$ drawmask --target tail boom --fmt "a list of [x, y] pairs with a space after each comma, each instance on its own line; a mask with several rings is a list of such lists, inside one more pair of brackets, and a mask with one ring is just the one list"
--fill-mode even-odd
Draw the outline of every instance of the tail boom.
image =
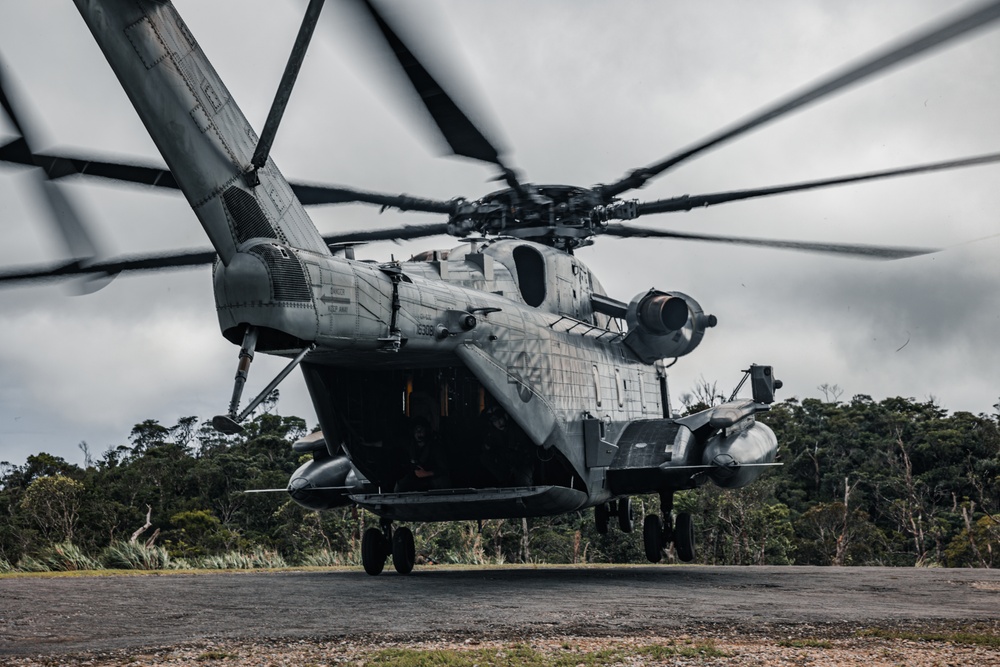
[[251, 160], [258, 137], [171, 3], [154, 0], [74, 0], [78, 8], [219, 255], [226, 266], [237, 252], [262, 239], [321, 254], [330, 254], [322, 238], [271, 159], [258, 171], [259, 185], [250, 188], [243, 177], [251, 169]]

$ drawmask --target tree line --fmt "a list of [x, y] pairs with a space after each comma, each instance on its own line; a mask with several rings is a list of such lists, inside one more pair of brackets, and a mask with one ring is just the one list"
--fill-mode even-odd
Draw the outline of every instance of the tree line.
[[[766, 564], [991, 567], [1000, 564], [1000, 414], [949, 413], [934, 402], [892, 397], [878, 402], [863, 394], [842, 402], [823, 388], [826, 398], [779, 402], [759, 418], [774, 430], [780, 443], [779, 466], [747, 488], [729, 492], [710, 485], [677, 494], [674, 508], [694, 514], [699, 562], [707, 564]], [[312, 455], [297, 455], [289, 445], [308, 432], [303, 419], [269, 413], [257, 415], [238, 436], [223, 436], [195, 417], [186, 417], [169, 427], [151, 419], [134, 426], [127, 442], [108, 449], [95, 459], [84, 442], [82, 467], [45, 453], [31, 456], [23, 466], [0, 463], [0, 572], [107, 567], [158, 568], [360, 564], [360, 534], [379, 519], [354, 507], [318, 513], [298, 507], [284, 492], [245, 494], [248, 489], [283, 489], [291, 473]], [[419, 560], [443, 563], [547, 562], [551, 563], [644, 562], [640, 532], [597, 534], [591, 510], [551, 518], [420, 524], [413, 526]], [[656, 495], [633, 498], [637, 517], [660, 511]], [[691, 412], [713, 402], [713, 391], [702, 391], [687, 406]]]

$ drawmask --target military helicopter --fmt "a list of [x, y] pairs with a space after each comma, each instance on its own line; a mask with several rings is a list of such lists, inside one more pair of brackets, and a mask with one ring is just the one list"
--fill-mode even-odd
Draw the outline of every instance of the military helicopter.
[[[415, 565], [413, 534], [401, 522], [543, 516], [594, 507], [598, 530], [607, 531], [612, 516], [624, 532], [634, 529], [630, 494], [660, 493], [662, 514], [644, 517], [643, 538], [647, 558], [656, 563], [671, 544], [682, 561], [694, 558], [693, 519], [673, 512], [673, 493], [711, 482], [728, 489], [747, 485], [776, 463], [777, 441], [755, 415], [767, 410], [780, 386], [769, 366], [752, 364], [744, 371], [753, 396], [680, 418], [671, 409], [665, 361], [691, 353], [717, 321], [686, 293], [645, 289], [628, 301], [614, 300], [573, 252], [601, 236], [680, 238], [899, 260], [929, 251], [909, 247], [795, 242], [678, 233], [623, 224], [643, 216], [809, 189], [997, 161], [993, 155], [768, 188], [638, 202], [621, 196], [687, 160], [781, 116], [1000, 17], [1000, 2], [980, 7], [895, 46], [679, 153], [606, 184], [589, 187], [527, 183], [425, 67], [374, 4], [361, 3], [455, 154], [494, 165], [506, 187], [476, 199], [435, 200], [286, 182], [268, 155], [323, 2], [311, 1], [262, 135], [251, 128], [172, 4], [152, 1], [78, 0], [77, 6], [170, 168], [142, 167], [35, 152], [6, 93], [1, 102], [21, 135], [0, 149], [0, 160], [41, 167], [50, 182], [79, 173], [181, 190], [213, 243], [212, 250], [99, 260], [68, 203], [47, 185], [73, 260], [58, 265], [7, 272], [0, 279], [9, 282], [86, 275], [100, 280], [125, 272], [211, 263], [222, 336], [241, 348], [230, 410], [213, 421], [220, 431], [231, 433], [289, 372], [301, 368], [323, 431], [295, 445], [314, 457], [294, 474], [286, 490], [296, 502], [316, 510], [354, 504], [375, 512], [383, 522], [363, 535], [363, 565], [368, 574], [380, 574], [390, 554], [396, 571], [407, 574]], [[385, 231], [320, 235], [302, 205], [354, 202], [447, 216], [447, 222]], [[424, 252], [403, 263], [356, 260], [352, 246], [362, 241], [430, 236], [444, 233], [463, 239], [455, 249]], [[241, 411], [239, 403], [256, 352], [288, 357], [289, 365]], [[421, 460], [423, 447], [441, 448], [439, 461]], [[486, 444], [518, 456], [485, 457]]]

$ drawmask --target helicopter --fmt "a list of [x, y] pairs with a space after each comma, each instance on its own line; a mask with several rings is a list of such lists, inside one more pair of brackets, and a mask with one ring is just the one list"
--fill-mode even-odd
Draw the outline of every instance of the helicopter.
[[[74, 259], [56, 266], [5, 273], [0, 280], [19, 281], [82, 275], [110, 277], [122, 272], [212, 263], [218, 314], [224, 337], [241, 348], [230, 410], [214, 420], [218, 429], [230, 433], [291, 370], [302, 369], [323, 431], [295, 447], [315, 457], [292, 476], [287, 490], [297, 502], [317, 510], [354, 503], [383, 517], [382, 526], [365, 533], [362, 550], [365, 570], [378, 575], [390, 554], [397, 572], [408, 573], [414, 564], [412, 532], [392, 522], [536, 516], [594, 508], [599, 530], [606, 531], [612, 515], [626, 532], [634, 527], [629, 494], [660, 492], [663, 515], [646, 517], [643, 528], [646, 556], [656, 563], [671, 544], [683, 561], [694, 558], [692, 517], [672, 514], [672, 493], [711, 481], [723, 487], [744, 487], [775, 463], [777, 441], [757, 419], [780, 387], [768, 365], [751, 365], [745, 372], [753, 394], [681, 419], [671, 411], [664, 361], [691, 353], [718, 322], [694, 298], [677, 291], [645, 289], [626, 302], [611, 298], [574, 252], [602, 236], [679, 238], [896, 259], [927, 252], [910, 247], [804, 243], [678, 233], [625, 225], [638, 217], [761, 196], [996, 161], [993, 155], [774, 188], [640, 202], [620, 197], [688, 158], [913, 54], [983, 25], [1000, 14], [996, 4], [975, 10], [676, 155], [599, 186], [538, 185], [526, 182], [452, 100], [372, 4], [362, 3], [456, 154], [496, 166], [505, 187], [474, 200], [435, 200], [286, 182], [267, 155], [295, 76], [322, 3], [311, 2], [275, 103], [260, 139], [245, 120], [178, 14], [166, 3], [81, 2], [77, 3], [170, 168], [136, 167], [36, 152], [24, 135], [0, 148], [0, 159], [42, 167], [49, 181], [80, 173], [183, 190], [213, 243], [213, 250], [97, 261], [66, 206], [56, 202]], [[447, 216], [449, 222], [391, 230], [320, 236], [301, 204], [353, 201]], [[531, 483], [512, 485], [488, 477], [474, 446], [486, 420], [498, 414], [509, 420], [505, 430], [529, 450]], [[454, 470], [448, 484], [416, 491], [397, 489], [410, 455], [405, 450], [415, 418], [435, 433]], [[430, 236], [444, 233], [463, 239], [459, 247], [422, 253], [403, 263], [355, 260], [353, 245], [366, 240]], [[238, 409], [251, 362], [257, 351], [290, 358], [288, 366], [242, 412]], [[16, 113], [5, 94], [3, 106], [20, 131]]]

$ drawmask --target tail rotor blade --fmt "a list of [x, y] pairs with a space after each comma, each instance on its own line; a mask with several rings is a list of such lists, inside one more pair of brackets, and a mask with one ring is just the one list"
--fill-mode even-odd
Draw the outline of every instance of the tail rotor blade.
[[61, 239], [64, 243], [70, 257], [80, 260], [90, 260], [96, 258], [100, 254], [91, 235], [58, 184], [40, 177], [38, 183], [49, 205], [53, 220], [58, 227]]
[[23, 138], [25, 135], [25, 131], [11, 103], [8, 95], [6, 91], [7, 87], [4, 82], [2, 61], [0, 64], [0, 107], [2, 107], [18, 133]]
[[11, 161], [38, 167], [37, 178], [39, 190], [50, 211], [52, 220], [71, 258], [80, 262], [93, 261], [99, 254], [96, 245], [82, 220], [66, 196], [52, 180], [64, 175], [65, 164], [56, 162], [41, 163], [36, 159], [23, 123], [18, 116], [9, 91], [9, 85], [0, 76], [0, 104], [21, 136], [17, 139], [0, 148], [0, 158]]

